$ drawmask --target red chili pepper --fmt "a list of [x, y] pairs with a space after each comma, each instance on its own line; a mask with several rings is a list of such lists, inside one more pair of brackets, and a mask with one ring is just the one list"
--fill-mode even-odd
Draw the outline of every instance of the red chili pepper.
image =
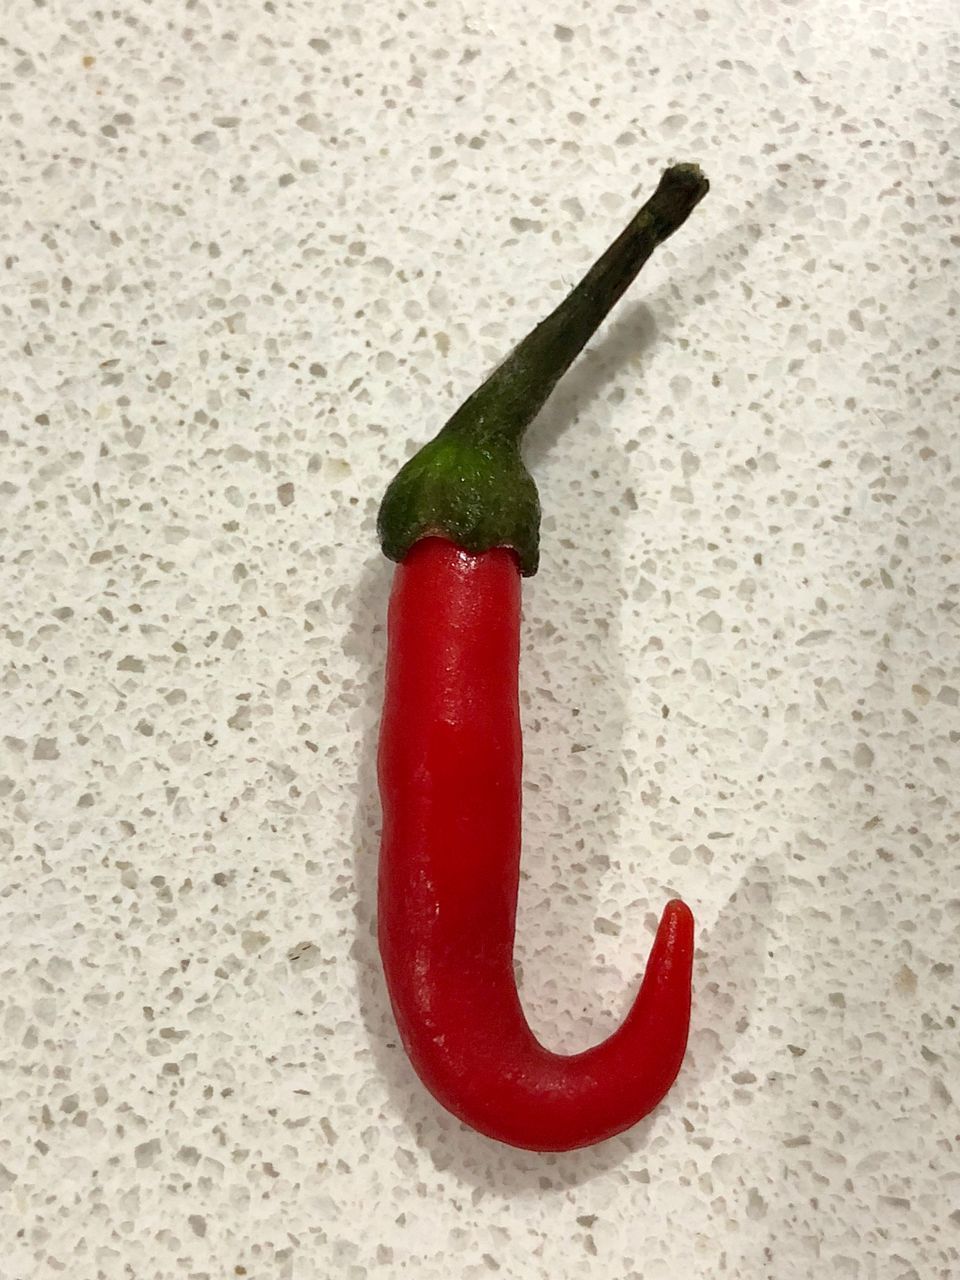
[[521, 738], [518, 705], [520, 578], [537, 568], [539, 505], [535, 488], [519, 457], [520, 438], [556, 383], [654, 249], [683, 223], [709, 187], [696, 165], [668, 168], [655, 194], [564, 302], [511, 355], [392, 482], [380, 510], [380, 536], [386, 554], [399, 561], [389, 609], [386, 691], [379, 756], [383, 825], [379, 880], [379, 944], [400, 1037], [422, 1082], [447, 1109], [480, 1132], [515, 1146], [546, 1152], [594, 1144], [633, 1125], [661, 1101], [679, 1072], [688, 1034], [693, 943], [693, 916], [679, 899], [666, 906], [638, 996], [621, 1027], [603, 1043], [573, 1056], [558, 1055], [542, 1047], [529, 1028], [517, 992], [512, 961], [520, 854]]

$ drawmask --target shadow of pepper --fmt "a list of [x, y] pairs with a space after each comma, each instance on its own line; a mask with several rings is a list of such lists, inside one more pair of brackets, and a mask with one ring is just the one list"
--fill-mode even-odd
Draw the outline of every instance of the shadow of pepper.
[[[381, 971], [376, 939], [376, 894], [379, 827], [376, 758], [386, 642], [385, 618], [393, 567], [378, 551], [367, 560], [352, 600], [353, 646], [359, 660], [358, 679], [370, 692], [359, 714], [359, 796], [354, 827], [358, 931], [354, 949], [361, 1009], [378, 1072], [386, 1084], [391, 1111], [405, 1119], [418, 1145], [429, 1151], [437, 1169], [449, 1169], [484, 1192], [494, 1185], [504, 1196], [571, 1187], [586, 1182], [643, 1150], [660, 1114], [660, 1107], [626, 1133], [593, 1147], [561, 1154], [540, 1154], [513, 1149], [479, 1135], [443, 1111], [420, 1085], [398, 1040]], [[531, 469], [628, 360], [634, 361], [681, 319], [686, 302], [707, 271], [712, 275], [718, 263], [740, 271], [751, 246], [741, 223], [714, 237], [693, 254], [690, 265], [642, 302], [629, 307], [585, 353], [567, 375], [530, 430], [524, 452]], [[703, 957], [722, 947], [728, 973], [747, 976], [750, 989], [757, 987], [762, 940], [755, 916], [752, 931], [734, 930], [731, 913], [722, 913], [711, 928], [699, 933], [694, 993], [704, 984]], [[691, 1097], [734, 1042], [741, 1019], [723, 1016], [722, 1001], [713, 1000], [720, 1024], [710, 1048], [691, 1042], [691, 1055], [662, 1107], [674, 1106]], [[601, 662], [615, 690], [624, 676], [623, 658], [611, 627]], [[584, 911], [580, 921], [571, 918], [565, 902], [564, 927], [571, 944], [592, 948], [592, 922]], [[610, 495], [622, 489], [623, 459], [611, 443]], [[609, 616], [615, 616], [619, 564], [612, 557], [609, 578]], [[525, 824], [524, 856], [538, 856]], [[584, 684], [584, 701], [596, 700], [595, 684]], [[763, 195], [783, 194], [782, 182]], [[760, 239], [761, 226], [753, 225], [753, 240]]]

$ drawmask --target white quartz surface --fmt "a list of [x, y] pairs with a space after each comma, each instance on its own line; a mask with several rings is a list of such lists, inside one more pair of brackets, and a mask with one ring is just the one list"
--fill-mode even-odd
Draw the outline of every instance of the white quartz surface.
[[[820, 1280], [944, 1280], [960, 1275], [958, 975], [960, 786], [958, 323], [960, 9], [950, 0], [701, 0], [697, 3], [198, 0], [11, 0], [0, 39], [0, 495], [3, 689], [0, 755], [0, 1274], [4, 1280], [310, 1280], [415, 1277], [419, 1280]], [[542, 572], [524, 587], [525, 853], [518, 942], [524, 1004], [548, 1045], [574, 1051], [610, 1032], [630, 998], [664, 900], [682, 894], [699, 920], [693, 1031], [684, 1071], [662, 1107], [627, 1136], [570, 1156], [521, 1154], [466, 1131], [422, 1092], [396, 1043], [372, 938], [378, 817], [373, 765], [390, 569], [374, 543], [374, 512], [388, 477], [620, 229], [670, 160], [699, 160], [714, 189], [684, 229], [656, 257], [531, 432], [528, 453], [544, 506]]]

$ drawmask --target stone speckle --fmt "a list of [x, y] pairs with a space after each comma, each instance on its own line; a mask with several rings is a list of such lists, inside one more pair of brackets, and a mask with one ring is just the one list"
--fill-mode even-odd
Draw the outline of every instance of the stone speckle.
[[[2, 727], [0, 743], [0, 1232], [5, 1277], [461, 1280], [898, 1279], [960, 1275], [956, 1171], [958, 880], [958, 379], [956, 5], [915, 0], [718, 0], [698, 8], [600, 0], [526, 12], [514, 3], [376, 5], [355, 0], [70, 6], [14, 1], [0, 58], [0, 456]], [[495, 1147], [436, 1108], [407, 1068], [382, 988], [374, 941], [377, 811], [373, 771], [390, 569], [374, 545], [375, 508], [388, 478], [616, 234], [670, 160], [700, 161], [714, 188], [687, 226], [658, 253], [531, 431], [527, 452], [544, 507], [542, 572], [524, 586], [525, 848], [517, 954], [531, 1023], [551, 1047], [574, 1052], [613, 1030], [630, 996], [662, 904], [675, 892], [692, 903], [700, 928], [691, 1049], [677, 1086], [657, 1113], [625, 1138], [567, 1157], [542, 1157]]]

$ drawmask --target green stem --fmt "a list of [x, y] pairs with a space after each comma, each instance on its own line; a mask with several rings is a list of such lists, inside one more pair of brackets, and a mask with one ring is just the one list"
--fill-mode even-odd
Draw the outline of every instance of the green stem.
[[474, 552], [502, 544], [516, 548], [524, 574], [534, 573], [538, 562], [539, 506], [536, 490], [519, 457], [519, 443], [559, 380], [657, 247], [684, 223], [710, 186], [696, 164], [679, 164], [666, 169], [654, 194], [567, 297], [516, 348], [455, 413], [438, 435], [405, 465], [388, 489], [380, 511], [379, 527], [384, 553], [398, 561], [420, 537], [439, 534]]
[[657, 247], [684, 223], [708, 189], [708, 182], [696, 165], [682, 164], [666, 170], [655, 193], [564, 300], [517, 347], [457, 411], [443, 430], [493, 435], [519, 442], [558, 382]]

